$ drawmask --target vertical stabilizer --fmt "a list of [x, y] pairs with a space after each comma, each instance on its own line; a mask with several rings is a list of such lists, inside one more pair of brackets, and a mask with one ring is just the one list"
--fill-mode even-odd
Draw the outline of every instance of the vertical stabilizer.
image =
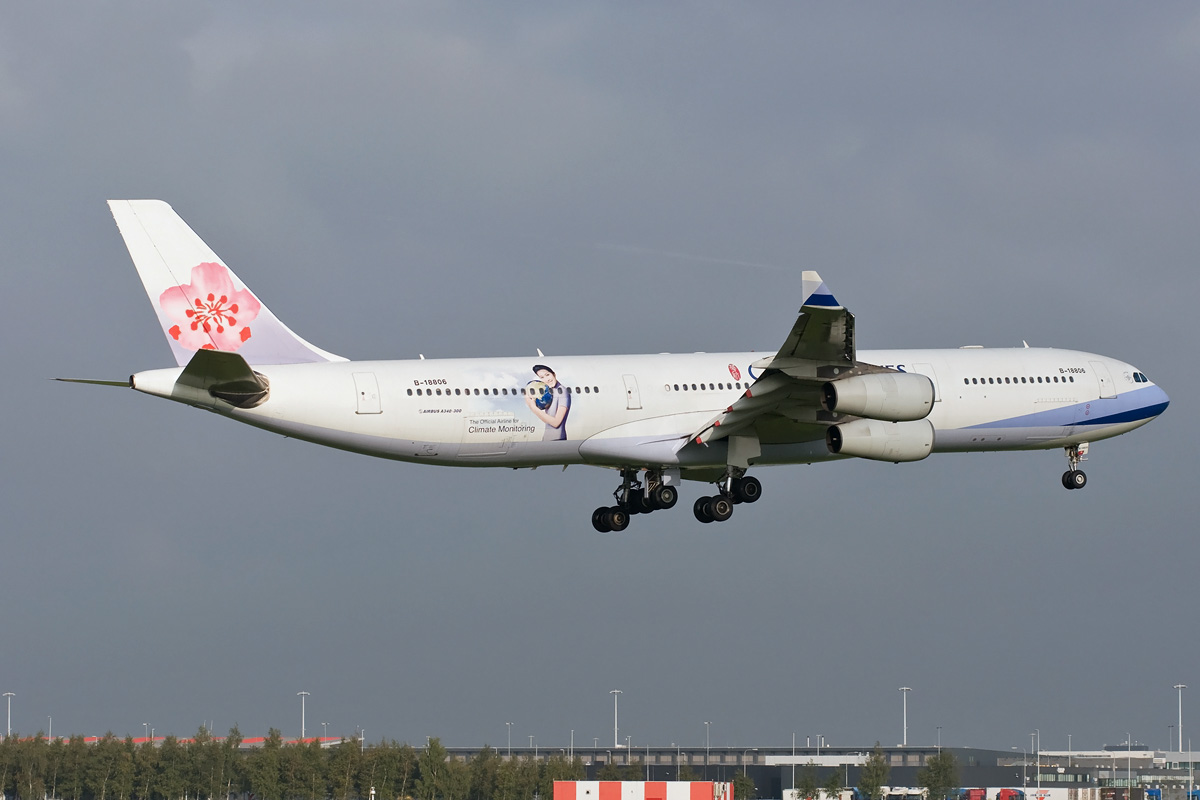
[[165, 202], [157, 200], [109, 200], [109, 206], [179, 366], [186, 365], [197, 350], [237, 351], [248, 364], [280, 364], [346, 360], [312, 345], [294, 333], [272, 313]]

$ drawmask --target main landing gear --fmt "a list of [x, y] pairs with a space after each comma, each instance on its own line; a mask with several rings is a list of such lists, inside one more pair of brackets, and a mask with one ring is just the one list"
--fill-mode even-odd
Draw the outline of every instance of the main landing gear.
[[639, 479], [637, 470], [626, 469], [622, 471], [622, 483], [613, 494], [617, 505], [597, 508], [592, 515], [592, 524], [596, 530], [603, 533], [624, 531], [628, 526], [631, 515], [651, 513], [656, 510], [665, 510], [674, 506], [678, 500], [678, 492], [677, 487], [663, 483], [660, 476], [654, 472], [647, 469], [645, 484]]
[[754, 503], [761, 497], [762, 489], [760, 481], [752, 476], [736, 475], [731, 471], [724, 479], [716, 484], [719, 490], [717, 495], [698, 498], [693, 507], [693, 513], [697, 520], [703, 523], [720, 522], [728, 520], [732, 515], [734, 505], [742, 503]]
[[1066, 456], [1069, 462], [1069, 470], [1062, 475], [1062, 485], [1069, 490], [1080, 489], [1087, 485], [1087, 477], [1083, 471], [1078, 469], [1078, 465], [1081, 461], [1085, 461], [1089, 445], [1086, 442], [1064, 448]]
[[[644, 480], [637, 469], [629, 468], [621, 471], [622, 483], [614, 492], [615, 505], [597, 508], [592, 515], [593, 528], [603, 533], [624, 531], [633, 515], [668, 509], [676, 505], [679, 495], [677, 487], [665, 482], [661, 474], [653, 470], [645, 470]], [[745, 470], [731, 467], [720, 481], [715, 482], [719, 493], [696, 500], [693, 511], [697, 519], [704, 523], [726, 521], [732, 516], [734, 504], [753, 503], [761, 497], [762, 487], [758, 479], [744, 474]]]

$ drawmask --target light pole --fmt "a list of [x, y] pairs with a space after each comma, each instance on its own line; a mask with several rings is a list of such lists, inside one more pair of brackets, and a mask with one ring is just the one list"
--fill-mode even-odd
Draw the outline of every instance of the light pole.
[[48, 714], [48, 730], [47, 741], [49, 742], [53, 740], [52, 733], [52, 716]]
[[7, 739], [11, 734], [11, 701], [15, 694], [11, 692], [6, 692], [2, 695], [7, 699], [7, 721], [5, 738]]
[[705, 770], [704, 779], [708, 781], [709, 750], [710, 752], [710, 729], [711, 721], [705, 721], [704, 723], [706, 730]]
[[1131, 740], [1131, 734], [1127, 731], [1127, 787], [1126, 798], [1132, 799], [1131, 754], [1132, 743]]
[[507, 730], [507, 741], [508, 757], [511, 761], [511, 730], [512, 722], [506, 722]]
[[1182, 726], [1182, 690], [1188, 687], [1184, 684], [1180, 683], [1173, 686], [1178, 691], [1178, 737], [1180, 752], [1182, 752], [1183, 731]]
[[[1031, 735], [1031, 748], [1036, 754], [1036, 759], [1035, 776], [1037, 787], [1040, 791], [1040, 730], [1036, 729]], [[1034, 745], [1034, 737], [1036, 737], [1036, 749]]]
[[570, 729], [570, 742], [568, 754], [568, 758], [573, 761], [573, 749], [574, 729]]
[[903, 702], [903, 733], [902, 746], [907, 746], [907, 694], [912, 691], [910, 687], [900, 687], [899, 690], [902, 694]]
[[942, 726], [937, 726], [937, 746], [939, 755], [941, 751], [941, 734]]
[[749, 748], [743, 751], [743, 773], [745, 778], [747, 775], [747, 756], [748, 752], [752, 751], [757, 752], [758, 748]]
[[1068, 768], [1072, 768], [1072, 735], [1068, 733]]
[[619, 696], [622, 692], [618, 688], [610, 691], [614, 698], [614, 749], [619, 748], [618, 723], [618, 702]]
[[303, 741], [305, 737], [305, 702], [306, 698], [310, 693], [306, 691], [301, 691], [296, 694], [301, 697], [302, 708], [301, 733], [300, 739]]
[[148, 723], [143, 723], [145, 730], [145, 736], [147, 741], [149, 740], [150, 736], [149, 728]]
[[323, 734], [322, 738], [324, 742], [328, 737], [327, 730], [328, 722], [322, 722], [323, 730]]
[[[1022, 785], [1023, 789], [1027, 788], [1026, 766], [1027, 764], [1027, 752], [1022, 744], [1023, 759], [1022, 766]], [[1012, 745], [1010, 749], [1015, 751], [1017, 747]]]

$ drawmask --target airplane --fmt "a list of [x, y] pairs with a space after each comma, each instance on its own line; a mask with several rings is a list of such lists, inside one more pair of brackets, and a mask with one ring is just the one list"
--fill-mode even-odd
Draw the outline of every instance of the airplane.
[[612, 503], [592, 512], [592, 527], [603, 533], [626, 530], [632, 516], [675, 507], [683, 480], [713, 483], [716, 492], [696, 499], [692, 513], [702, 524], [729, 520], [736, 505], [757, 502], [763, 487], [750, 468], [857, 458], [893, 463], [919, 461], [934, 453], [1063, 449], [1069, 463], [1061, 485], [1080, 490], [1088, 481], [1080, 467], [1092, 443], [1131, 431], [1161, 415], [1170, 403], [1166, 393], [1133, 365], [1109, 357], [1071, 350], [1028, 347], [858, 351], [853, 317], [814, 270], [801, 272], [799, 314], [777, 350], [757, 352], [627, 355], [482, 358], [352, 361], [308, 343], [277, 318], [165, 201], [112, 199], [108, 204], [162, 327], [178, 366], [135, 373], [126, 381], [66, 380], [122, 386], [210, 411], [268, 431], [352, 452], [399, 461], [461, 467], [531, 468], [580, 464], [615, 469], [621, 478]]

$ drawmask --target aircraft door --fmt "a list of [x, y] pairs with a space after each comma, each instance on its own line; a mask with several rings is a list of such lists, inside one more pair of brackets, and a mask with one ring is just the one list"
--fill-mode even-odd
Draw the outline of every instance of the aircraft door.
[[357, 414], [380, 414], [382, 410], [380, 396], [376, 376], [372, 373], [352, 373], [357, 395]]
[[1098, 380], [1101, 398], [1116, 398], [1115, 385], [1105, 364], [1098, 361], [1091, 361], [1090, 364]]
[[625, 385], [627, 400], [627, 409], [633, 410], [642, 408], [639, 389], [634, 375], [626, 374], [623, 379]]

